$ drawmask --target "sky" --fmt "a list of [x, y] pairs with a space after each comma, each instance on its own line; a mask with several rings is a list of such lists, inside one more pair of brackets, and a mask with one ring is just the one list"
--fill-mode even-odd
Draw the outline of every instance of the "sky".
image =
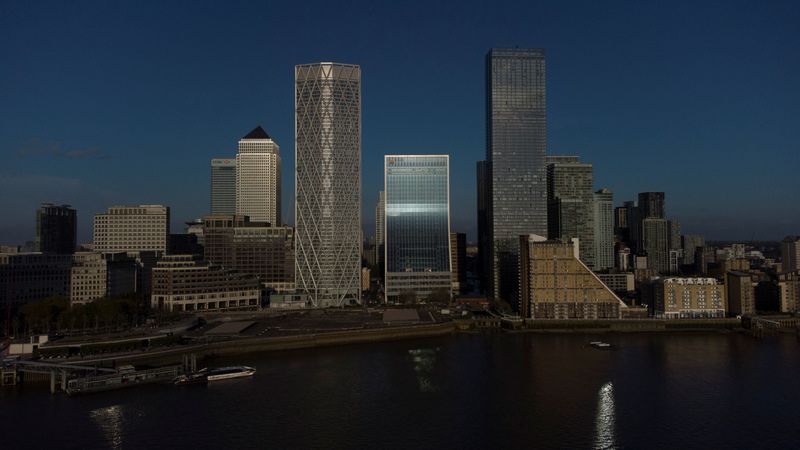
[[21, 244], [35, 236], [35, 209], [43, 202], [72, 204], [78, 211], [79, 242], [90, 242], [92, 216], [118, 204], [164, 204], [171, 207], [172, 232], [183, 232], [183, 223], [209, 213], [210, 158], [235, 156], [237, 140], [260, 124], [281, 147], [283, 182], [283, 214], [287, 223], [294, 224], [294, 65], [326, 60], [362, 66], [362, 219], [366, 236], [374, 234], [374, 210], [383, 181], [383, 154], [444, 153], [451, 155], [451, 210], [453, 230], [476, 237], [476, 162], [485, 156], [485, 53], [492, 47], [533, 47], [546, 49], [548, 154], [570, 154], [594, 165], [595, 187], [612, 189], [617, 206], [644, 191], [665, 191], [668, 216], [681, 222], [683, 233], [728, 240], [777, 239], [800, 232], [800, 25], [800, 2], [717, 1], [697, 2], [588, 1], [260, 2], [147, 1], [33, 2], [0, 0], [0, 244]]

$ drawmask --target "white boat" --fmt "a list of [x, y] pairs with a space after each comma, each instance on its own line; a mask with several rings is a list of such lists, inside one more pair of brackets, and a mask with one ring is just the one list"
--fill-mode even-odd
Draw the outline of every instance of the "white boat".
[[255, 368], [247, 366], [234, 366], [230, 367], [225, 367], [210, 369], [207, 373], [207, 381], [215, 381], [235, 378], [239, 378], [253, 376], [257, 372]]
[[600, 341], [593, 341], [588, 344], [592, 346], [592, 347], [599, 348], [609, 348], [613, 346], [611, 344]]

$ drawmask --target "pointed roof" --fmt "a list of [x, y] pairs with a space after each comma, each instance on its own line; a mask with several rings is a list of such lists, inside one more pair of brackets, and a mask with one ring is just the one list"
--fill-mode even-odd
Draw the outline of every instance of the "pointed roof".
[[261, 126], [258, 126], [250, 132], [241, 139], [271, 139], [271, 138], [264, 130]]

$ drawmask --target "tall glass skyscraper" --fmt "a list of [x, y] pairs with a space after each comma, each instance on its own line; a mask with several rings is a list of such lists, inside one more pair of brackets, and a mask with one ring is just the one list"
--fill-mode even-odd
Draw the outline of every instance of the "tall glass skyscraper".
[[547, 236], [547, 209], [545, 161], [546, 145], [545, 58], [544, 49], [493, 49], [486, 55], [486, 90], [487, 148], [486, 155], [489, 187], [484, 191], [489, 193], [487, 221], [489, 240], [488, 250], [491, 264], [489, 272], [489, 296], [509, 302], [513, 308], [519, 309], [519, 236], [533, 234]]
[[386, 265], [385, 288], [387, 301], [397, 301], [405, 291], [412, 291], [417, 299], [424, 299], [437, 290], [451, 291], [449, 190], [449, 157], [445, 155], [385, 155], [385, 225]]
[[361, 75], [359, 66], [325, 62], [295, 66], [295, 146], [296, 156], [295, 199], [296, 235], [296, 286], [299, 291], [308, 295], [314, 306], [321, 307], [360, 303], [361, 251], [361, 188], [360, 167], [361, 145], [360, 83]]
[[231, 215], [236, 213], [236, 159], [226, 159], [216, 158], [211, 160], [211, 215]]

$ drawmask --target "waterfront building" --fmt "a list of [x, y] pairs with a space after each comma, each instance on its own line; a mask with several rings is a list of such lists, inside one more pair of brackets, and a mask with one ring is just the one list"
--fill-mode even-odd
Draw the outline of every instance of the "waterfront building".
[[697, 248], [701, 248], [705, 246], [705, 241], [703, 236], [699, 235], [682, 235], [681, 237], [682, 247], [684, 255], [683, 264], [688, 265], [695, 265], [695, 256]]
[[295, 204], [296, 226], [296, 285], [299, 292], [308, 295], [313, 307], [324, 307], [360, 303], [361, 208], [361, 73], [360, 66], [326, 62], [313, 64], [295, 66], [295, 113], [296, 187]]
[[467, 267], [466, 237], [466, 233], [450, 233], [451, 269], [451, 273], [452, 291], [453, 295], [459, 295], [466, 294], [468, 290], [467, 279], [467, 274], [466, 265]]
[[778, 289], [780, 304], [780, 311], [786, 313], [795, 313], [800, 311], [800, 269], [790, 272], [778, 274]]
[[489, 51], [486, 57], [486, 121], [487, 135], [485, 192], [489, 195], [486, 220], [488, 241], [480, 251], [489, 251], [488, 294], [490, 298], [506, 300], [517, 312], [521, 306], [519, 296], [519, 236], [532, 234], [547, 235], [547, 194], [545, 156], [546, 152], [546, 118], [545, 51], [541, 49], [496, 48]]
[[578, 257], [579, 250], [577, 242], [565, 242], [558, 240], [548, 240], [538, 235], [520, 236], [520, 280], [522, 304], [521, 316], [525, 318], [544, 319], [616, 319], [621, 317], [621, 311], [627, 305], [584, 263]]
[[786, 236], [781, 243], [781, 254], [782, 272], [793, 272], [800, 269], [800, 236]]
[[73, 263], [70, 274], [71, 281], [69, 298], [71, 304], [82, 304], [106, 297], [128, 294], [136, 291], [137, 269], [135, 259], [123, 253], [76, 252], [74, 256]]
[[728, 314], [733, 316], [742, 315], [751, 315], [755, 313], [755, 285], [753, 282], [753, 275], [749, 273], [738, 271], [728, 271], [725, 275], [725, 291], [728, 307]]
[[624, 272], [622, 273], [596, 273], [597, 277], [610, 289], [615, 292], [620, 292], [625, 293], [635, 291], [635, 280], [633, 272]]
[[106, 213], [95, 215], [94, 220], [93, 239], [95, 252], [134, 252], [147, 251], [166, 252], [168, 240], [170, 223], [170, 207], [159, 205], [137, 205], [135, 206], [111, 206]]
[[592, 165], [580, 162], [578, 156], [546, 156], [545, 161], [547, 166], [548, 226], [548, 238], [557, 239], [567, 242], [574, 238], [578, 238], [580, 247], [579, 258], [591, 269], [595, 269], [594, 210], [593, 181]]
[[450, 238], [449, 181], [449, 157], [445, 155], [386, 155], [384, 160], [385, 176], [386, 263], [385, 292], [387, 302], [397, 302], [405, 291], [413, 292], [418, 301], [426, 299], [434, 292], [443, 290], [450, 294], [452, 284]]
[[211, 160], [211, 209], [211, 215], [235, 214], [236, 210], [236, 159], [215, 158]]
[[70, 293], [70, 273], [73, 256], [69, 254], [47, 253], [14, 253], [12, 254], [0, 254], [0, 305], [18, 305], [53, 297], [68, 297]]
[[247, 215], [252, 221], [267, 222], [273, 226], [281, 226], [281, 163], [279, 147], [269, 135], [259, 126], [239, 140], [236, 158], [236, 191], [235, 195], [236, 207], [235, 214], [240, 215]]
[[44, 203], [38, 208], [36, 214], [36, 238], [35, 243], [36, 251], [44, 253], [49, 253], [70, 254], [74, 253], [76, 248], [77, 222], [76, 211], [69, 205], [63, 205], [59, 206], [48, 203]]
[[264, 286], [279, 292], [289, 292], [295, 290], [294, 273], [294, 230], [290, 227], [280, 227], [270, 226], [265, 222], [251, 222], [247, 216], [235, 215], [204, 216], [204, 234], [205, 238], [204, 259], [212, 264], [256, 277]]
[[653, 284], [653, 314], [657, 317], [670, 318], [725, 317], [727, 308], [726, 303], [724, 286], [714, 278], [692, 278], [670, 277], [656, 279]]
[[594, 245], [595, 249], [594, 266], [594, 270], [600, 270], [609, 269], [614, 267], [614, 228], [613, 205], [613, 193], [607, 189], [600, 189], [594, 193]]
[[188, 311], [205, 311], [256, 310], [260, 308], [261, 289], [258, 279], [246, 274], [242, 274], [203, 262], [194, 255], [169, 255], [163, 257], [152, 270], [152, 285], [151, 306], [162, 310], [183, 312]]

